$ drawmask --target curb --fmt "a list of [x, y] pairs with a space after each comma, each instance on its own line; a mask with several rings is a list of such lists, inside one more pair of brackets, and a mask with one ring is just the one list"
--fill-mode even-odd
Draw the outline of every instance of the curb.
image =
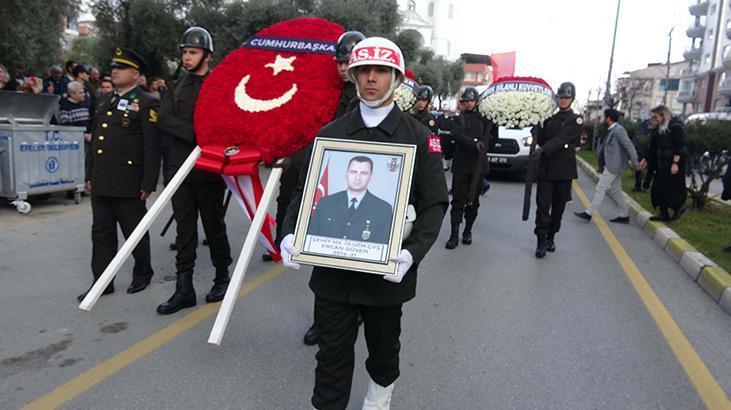
[[[731, 274], [719, 266], [709, 258], [697, 250], [664, 223], [648, 220], [653, 214], [646, 210], [627, 194], [623, 193], [630, 206], [630, 216], [640, 228], [662, 248], [675, 262], [679, 264], [689, 277], [693, 279], [727, 314], [731, 315]], [[582, 158], [577, 156], [577, 165], [596, 183], [600, 177], [591, 165]]]

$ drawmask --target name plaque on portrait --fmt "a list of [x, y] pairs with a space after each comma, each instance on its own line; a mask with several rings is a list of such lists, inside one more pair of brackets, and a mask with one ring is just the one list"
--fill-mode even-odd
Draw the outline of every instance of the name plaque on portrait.
[[316, 138], [314, 143], [295, 233], [295, 246], [301, 253], [291, 259], [299, 263], [379, 274], [396, 274], [397, 264], [389, 259], [395, 257], [400, 250], [403, 237], [416, 145], [358, 141], [329, 138]]
[[384, 244], [371, 243], [363, 241], [327, 237], [312, 235], [306, 235], [303, 250], [307, 253], [346, 258], [356, 260], [380, 262], [384, 263], [387, 262], [387, 252], [388, 246]]

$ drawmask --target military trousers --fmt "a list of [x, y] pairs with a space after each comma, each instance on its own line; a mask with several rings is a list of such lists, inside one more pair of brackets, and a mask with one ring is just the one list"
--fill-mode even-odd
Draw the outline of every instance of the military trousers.
[[362, 316], [368, 353], [365, 365], [371, 379], [375, 382], [384, 387], [393, 383], [400, 375], [399, 362], [402, 305], [386, 306], [370, 306], [335, 302], [316, 296], [314, 314], [318, 338], [319, 351], [316, 355], [315, 385], [311, 404], [317, 409], [326, 410], [335, 409], [340, 410], [346, 408], [350, 397], [355, 356], [354, 347], [358, 333], [358, 315]]
[[456, 144], [454, 142], [451, 135], [447, 134], [448, 135], [441, 135], [440, 138], [441, 146], [444, 159], [449, 160], [453, 158]]
[[[463, 217], [468, 224], [473, 224], [478, 214], [480, 193], [482, 187], [481, 183], [475, 191], [474, 195], [471, 201], [468, 200], [470, 185], [472, 181], [473, 175], [453, 173], [452, 184], [452, 197], [450, 214], [452, 226], [457, 226], [461, 224]], [[480, 179], [484, 181], [484, 174]]]
[[224, 203], [225, 183], [222, 178], [218, 180], [192, 181], [184, 181], [172, 198], [172, 205], [177, 228], [175, 244], [177, 248], [176, 261], [176, 268], [178, 272], [191, 270], [195, 267], [196, 250], [198, 243], [198, 229], [197, 222], [199, 213], [209, 246], [210, 256], [214, 267], [218, 269], [226, 269], [232, 262], [230, 247], [226, 232]]
[[534, 232], [537, 235], [551, 235], [556, 233], [560, 230], [562, 217], [566, 204], [571, 198], [571, 188], [572, 180], [538, 180], [537, 184], [536, 201], [537, 205], [535, 222], [536, 226]]
[[[92, 216], [92, 253], [91, 268], [95, 280], [99, 278], [115, 256], [118, 250], [118, 237], [117, 224], [121, 228], [122, 234], [127, 239], [146, 213], [145, 202], [136, 197], [114, 197], [91, 195]], [[146, 233], [132, 252], [134, 260], [133, 281], [142, 282], [149, 282], [153, 274], [151, 263], [149, 234]]]

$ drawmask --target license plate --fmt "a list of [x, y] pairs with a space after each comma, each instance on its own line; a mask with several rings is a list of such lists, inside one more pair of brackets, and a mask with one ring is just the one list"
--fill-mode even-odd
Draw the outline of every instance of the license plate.
[[503, 157], [489, 157], [489, 162], [492, 163], [500, 163], [502, 164], [507, 163], [507, 158]]

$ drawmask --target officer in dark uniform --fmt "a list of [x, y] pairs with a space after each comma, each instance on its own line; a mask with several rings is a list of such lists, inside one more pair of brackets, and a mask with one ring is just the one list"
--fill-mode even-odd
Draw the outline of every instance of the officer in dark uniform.
[[[223, 300], [229, 281], [228, 268], [232, 261], [230, 247], [226, 232], [225, 213], [223, 203], [226, 184], [220, 175], [193, 169], [172, 197], [172, 205], [177, 228], [176, 243], [176, 261], [177, 279], [175, 292], [168, 301], [158, 306], [157, 313], [170, 314], [196, 305], [196, 296], [192, 281], [192, 277], [195, 264], [197, 242], [197, 220], [200, 215], [209, 246], [212, 263], [216, 269], [213, 288], [205, 297], [207, 303]], [[168, 175], [174, 175], [197, 144], [193, 121], [195, 104], [201, 87], [209, 72], [209, 64], [213, 50], [213, 43], [209, 32], [200, 27], [192, 27], [184, 32], [179, 47], [182, 53], [182, 64], [188, 73], [170, 87], [161, 104], [158, 126], [167, 142], [169, 162], [166, 166]]]
[[[448, 205], [446, 186], [440, 161], [442, 153], [430, 141], [428, 130], [393, 104], [393, 91], [404, 76], [403, 57], [395, 44], [383, 38], [369, 38], [356, 45], [352, 53], [355, 57], [359, 48], [376, 47], [390, 51], [398, 63], [380, 59], [375, 55], [363, 52], [364, 58], [352, 58], [348, 73], [358, 86], [361, 101], [356, 109], [324, 127], [317, 136], [322, 137], [416, 145], [416, 155], [409, 202], [418, 212], [410, 236], [400, 244], [398, 275], [383, 276], [334, 268], [314, 267], [309, 284], [315, 295], [315, 323], [319, 332], [317, 362], [312, 405], [319, 409], [345, 409], [350, 396], [354, 361], [354, 346], [358, 331], [357, 317], [362, 314], [369, 355], [365, 366], [371, 378], [363, 408], [388, 408], [394, 381], [399, 375], [399, 359], [402, 304], [415, 296], [417, 266], [438, 236], [440, 226]], [[301, 200], [305, 177], [301, 177], [286, 218], [283, 232], [287, 234], [280, 243], [285, 266], [298, 268], [289, 258], [298, 251], [293, 247], [293, 235]]]
[[446, 245], [446, 249], [453, 249], [458, 245], [459, 237], [459, 228], [464, 216], [466, 222], [461, 242], [468, 245], [472, 243], [471, 231], [478, 213], [480, 193], [482, 189], [482, 182], [489, 170], [486, 158], [487, 149], [497, 138], [498, 127], [480, 114], [477, 108], [478, 92], [474, 87], [467, 87], [460, 98], [466, 110], [459, 116], [455, 117], [455, 124], [460, 117], [458, 128], [453, 127], [452, 138], [456, 142], [454, 157], [451, 166], [453, 175], [452, 183], [451, 222], [451, 233]]
[[430, 113], [430, 106], [433, 96], [433, 91], [431, 87], [427, 85], [421, 85], [415, 90], [416, 98], [416, 103], [414, 107], [413, 114], [414, 117], [431, 131], [433, 135], [439, 135], [439, 126], [435, 117]]
[[355, 156], [349, 162], [346, 177], [348, 185], [347, 189], [322, 198], [318, 202], [308, 225], [307, 234], [328, 237], [358, 240], [367, 242], [387, 244], [390, 238], [392, 217], [392, 207], [385, 201], [377, 197], [367, 190], [368, 184], [373, 174], [373, 162], [368, 156]]
[[[453, 158], [455, 146], [455, 142], [452, 138], [452, 129], [456, 127], [457, 123], [461, 123], [461, 118], [459, 118], [462, 110], [454, 111], [447, 108], [443, 110], [442, 115], [437, 118], [438, 133], [440, 140], [443, 153], [443, 167], [444, 171], [448, 171], [450, 169]], [[462, 106], [461, 102], [458, 106]]]
[[556, 250], [554, 239], [561, 226], [561, 220], [566, 204], [571, 198], [571, 188], [572, 180], [577, 178], [575, 149], [580, 143], [583, 125], [583, 118], [572, 111], [571, 106], [575, 98], [576, 93], [575, 86], [569, 82], [564, 82], [558, 89], [557, 96], [559, 111], [544, 122], [542, 126], [536, 126], [533, 131], [539, 145], [534, 154], [534, 160], [539, 160], [536, 178], [537, 180], [535, 233], [537, 237], [536, 257], [541, 258], [545, 256], [547, 251], [552, 253]]
[[[91, 265], [94, 280], [98, 279], [117, 253], [117, 223], [125, 238], [129, 236], [146, 213], [145, 201], [156, 186], [160, 168], [159, 140], [156, 125], [158, 121], [158, 108], [156, 100], [141, 91], [137, 85], [137, 81], [145, 64], [143, 58], [131, 50], [116, 47], [111, 64], [113, 83], [117, 91], [100, 97], [94, 111], [92, 122], [92, 140], [86, 163], [86, 183], [91, 192], [91, 201], [93, 217], [92, 228], [93, 251]], [[145, 234], [133, 252], [134, 260], [133, 279], [126, 293], [135, 293], [143, 290], [149, 285], [153, 272], [150, 258], [149, 235]], [[113, 281], [105, 290], [104, 294], [114, 293]], [[83, 300], [86, 292], [77, 298]]]
[[[335, 119], [340, 117], [356, 108], [359, 101], [355, 85], [347, 76], [348, 64], [352, 48], [366, 37], [358, 31], [350, 31], [342, 34], [338, 41], [335, 58], [338, 70], [344, 83], [344, 87], [336, 110]], [[309, 158], [307, 150], [301, 150], [290, 157], [291, 165], [283, 171], [279, 195], [277, 199], [278, 206], [277, 215], [277, 247], [282, 239], [281, 231], [288, 206], [291, 200], [293, 191], [296, 186], [301, 172], [306, 172], [306, 168], [302, 171], [301, 169], [305, 160]], [[303, 338], [303, 343], [310, 346], [317, 344], [317, 331], [314, 323], [306, 332]]]

